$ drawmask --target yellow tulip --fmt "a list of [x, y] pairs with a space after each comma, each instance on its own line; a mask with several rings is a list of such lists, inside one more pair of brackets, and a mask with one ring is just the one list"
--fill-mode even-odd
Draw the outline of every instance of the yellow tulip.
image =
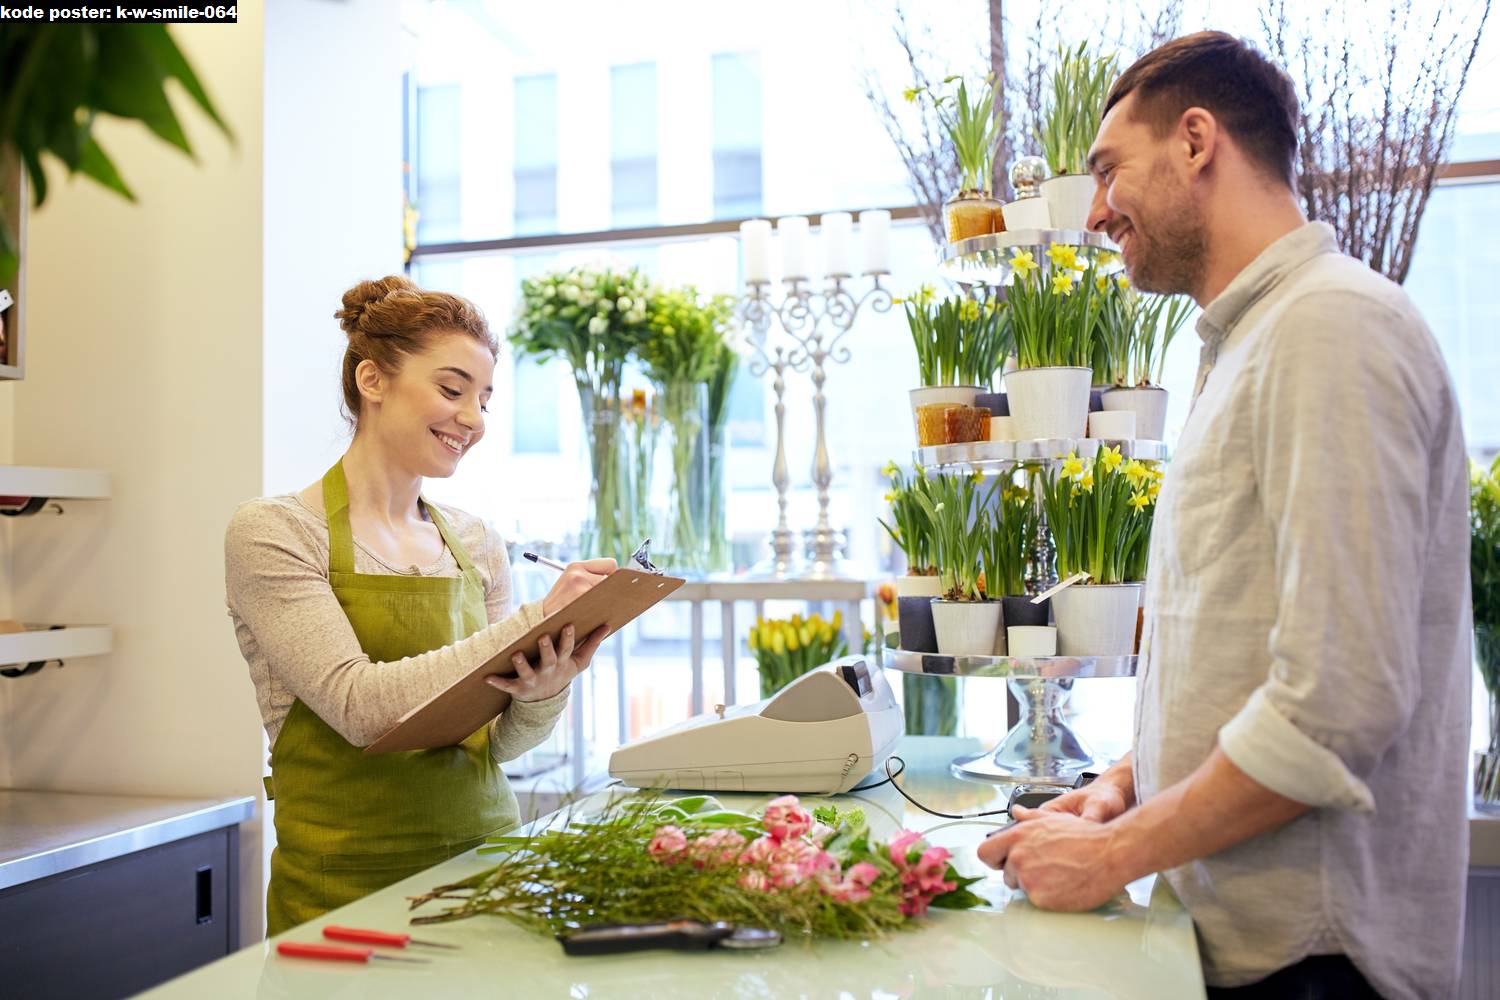
[[797, 630], [788, 626], [785, 631], [784, 638], [786, 649], [794, 652], [799, 649], [799, 645], [798, 641], [799, 637]]
[[752, 626], [750, 630], [747, 642], [749, 648], [752, 652], [757, 650], [757, 637], [758, 633], [756, 628]]
[[835, 610], [832, 621], [833, 626], [837, 629], [841, 628], [842, 624], [842, 610]]
[[808, 625], [803, 625], [798, 632], [798, 637], [802, 646], [807, 647], [811, 645], [813, 638], [813, 629]]
[[777, 655], [784, 655], [787, 651], [787, 645], [783, 635], [779, 632], [772, 634], [771, 643], [771, 651]]

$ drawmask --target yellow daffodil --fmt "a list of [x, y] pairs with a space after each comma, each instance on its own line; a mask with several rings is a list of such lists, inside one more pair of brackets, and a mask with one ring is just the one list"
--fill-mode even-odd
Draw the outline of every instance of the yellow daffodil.
[[1116, 276], [1116, 283], [1119, 289], [1123, 291], [1131, 290], [1132, 286], [1129, 277], [1122, 273]]
[[894, 478], [898, 475], [900, 470], [894, 461], [890, 461], [882, 469], [882, 474], [890, 478]]
[[1052, 244], [1047, 251], [1047, 256], [1056, 268], [1071, 270], [1076, 269], [1078, 262], [1077, 249], [1071, 245], [1061, 244]]
[[1152, 478], [1158, 482], [1164, 478], [1164, 472], [1158, 464], [1150, 463], [1146, 466]]
[[1147, 495], [1154, 501], [1158, 496], [1161, 488], [1159, 482], [1153, 481], [1147, 488]]
[[899, 498], [897, 491], [892, 490], [884, 494], [884, 499], [887, 503], [894, 504]]
[[1032, 252], [1014, 249], [1009, 260], [1010, 267], [1016, 274], [1024, 279], [1031, 273], [1039, 269], [1040, 265], [1035, 260]]
[[1051, 289], [1053, 294], [1066, 296], [1071, 294], [1073, 290], [1073, 274], [1069, 271], [1061, 271], [1053, 274]]
[[906, 88], [903, 92], [903, 99], [908, 103], [915, 103], [922, 90], [921, 88], [912, 87]]
[[1094, 484], [1094, 478], [1092, 470], [1085, 470], [1085, 471], [1079, 483], [1084, 491], [1091, 491]]
[[929, 284], [923, 284], [919, 289], [917, 293], [917, 300], [922, 306], [930, 305], [934, 299], [936, 293], [934, 287]]
[[1106, 276], [1101, 274], [1095, 276], [1095, 287], [1101, 293], [1107, 290], [1108, 284], [1108, 280]]
[[978, 470], [976, 470], [971, 473], [970, 480], [972, 484], [979, 484], [983, 482], [984, 476], [982, 472]]
[[1150, 499], [1146, 494], [1139, 492], [1133, 492], [1129, 501], [1129, 505], [1136, 510], [1139, 511], [1150, 505]]
[[1121, 464], [1123, 459], [1118, 446], [1113, 447], [1106, 447], [1102, 450], [1101, 455], [1102, 464], [1107, 472], [1113, 473]]
[[976, 322], [980, 317], [980, 306], [978, 302], [972, 299], [968, 299], [963, 303], [962, 310], [962, 317], [965, 322]]
[[1083, 474], [1084, 468], [1084, 464], [1074, 452], [1070, 452], [1064, 461], [1062, 468], [1062, 473], [1065, 477], [1075, 478]]
[[1151, 478], [1149, 471], [1140, 461], [1133, 459], [1125, 463], [1123, 471], [1132, 486], [1139, 489], [1143, 483]]
[[1096, 266], [1105, 269], [1111, 268], [1119, 264], [1121, 259], [1118, 253], [1111, 251], [1106, 251], [1099, 254], [1096, 258]]

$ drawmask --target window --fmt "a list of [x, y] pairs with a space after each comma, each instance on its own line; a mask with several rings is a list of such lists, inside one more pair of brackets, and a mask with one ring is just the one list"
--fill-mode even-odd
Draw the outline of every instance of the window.
[[418, 88], [416, 94], [416, 117], [417, 139], [414, 162], [416, 205], [418, 212], [417, 238], [419, 243], [440, 242], [459, 238], [461, 206], [460, 136], [460, 86], [451, 84]]
[[657, 78], [655, 64], [647, 64], [614, 67], [611, 71], [611, 162], [611, 224], [618, 229], [654, 224], [659, 220], [657, 186], [658, 129], [657, 120]]
[[713, 218], [734, 218], [759, 214], [762, 210], [762, 167], [761, 86], [759, 58], [755, 53], [717, 54], [712, 58], [713, 126]]
[[514, 233], [518, 236], [555, 232], [558, 227], [558, 96], [556, 75], [519, 76], [514, 82], [515, 133], [514, 168]]

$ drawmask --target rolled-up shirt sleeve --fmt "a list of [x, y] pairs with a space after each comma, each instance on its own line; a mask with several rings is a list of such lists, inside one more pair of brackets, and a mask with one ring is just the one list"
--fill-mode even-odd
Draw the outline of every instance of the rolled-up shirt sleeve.
[[1278, 592], [1276, 614], [1268, 642], [1269, 676], [1218, 734], [1219, 745], [1233, 763], [1265, 788], [1311, 806], [1373, 811], [1375, 801], [1364, 779], [1408, 724], [1419, 692], [1417, 649], [1430, 474], [1424, 457], [1436, 423], [1430, 412], [1442, 396], [1443, 376], [1401, 348], [1413, 332], [1409, 317], [1368, 297], [1323, 289], [1290, 302], [1262, 359], [1249, 400], [1254, 409], [1251, 459], [1273, 539]]

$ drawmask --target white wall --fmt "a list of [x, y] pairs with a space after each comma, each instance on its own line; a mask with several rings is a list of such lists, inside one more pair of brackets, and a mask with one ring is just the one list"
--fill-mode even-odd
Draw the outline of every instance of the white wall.
[[266, 6], [265, 97], [265, 292], [264, 473], [262, 493], [297, 491], [320, 477], [348, 445], [340, 413], [339, 364], [346, 341], [333, 316], [343, 291], [358, 280], [401, 272], [402, 163], [401, 79], [404, 53], [400, 6], [388, 0], [272, 0]]
[[[158, 142], [141, 127], [103, 119], [95, 131], [138, 196], [132, 205], [87, 180], [55, 177], [47, 205], [32, 217], [28, 246], [28, 378], [12, 387], [13, 411], [0, 438], [15, 464], [102, 468], [111, 474], [115, 497], [106, 503], [71, 505], [66, 517], [37, 517], [11, 527], [15, 612], [32, 619], [111, 623], [116, 629], [115, 653], [8, 682], [4, 719], [10, 785], [29, 788], [201, 797], [253, 794], [261, 787], [262, 737], [254, 697], [224, 609], [222, 542], [225, 524], [238, 501], [260, 492], [262, 433], [262, 30], [259, 5], [241, 4], [239, 25], [173, 26], [173, 32], [237, 136], [233, 147], [183, 98], [174, 101], [197, 153], [197, 163]], [[260, 822], [243, 827], [242, 926], [250, 938], [264, 926], [259, 868]]]

